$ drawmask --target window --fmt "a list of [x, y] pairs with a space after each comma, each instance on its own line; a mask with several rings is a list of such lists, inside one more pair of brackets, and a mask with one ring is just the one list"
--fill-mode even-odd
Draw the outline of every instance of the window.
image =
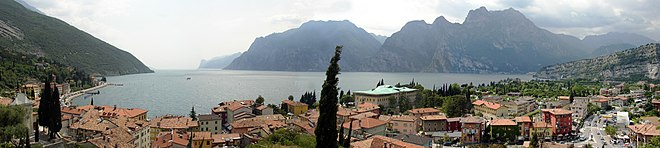
[[216, 122], [215, 120], [215, 124], [218, 124], [217, 120]]
[[206, 141], [206, 145], [210, 145], [210, 141]]

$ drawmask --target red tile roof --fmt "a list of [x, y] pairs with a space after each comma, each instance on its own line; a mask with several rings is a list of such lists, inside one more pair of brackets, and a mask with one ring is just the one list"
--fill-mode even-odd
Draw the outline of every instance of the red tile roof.
[[634, 132], [638, 134], [639, 134], [647, 136], [660, 136], [660, 130], [658, 130], [656, 125], [650, 124], [638, 124], [634, 125], [629, 125], [628, 128]]
[[522, 116], [520, 117], [516, 117], [513, 119], [517, 122], [532, 122], [531, 118], [528, 116]]
[[447, 120], [446, 116], [442, 115], [426, 115], [428, 116], [424, 116], [420, 117], [420, 119], [426, 121], [441, 120]]
[[572, 114], [572, 111], [563, 109], [542, 109], [542, 112], [550, 112], [552, 114], [559, 115]]
[[289, 106], [307, 106], [307, 104], [300, 102], [288, 100], [283, 100], [282, 103], [287, 104]]
[[415, 117], [410, 115], [397, 115], [390, 117], [390, 121], [400, 121], [413, 122], [415, 121]]
[[493, 119], [495, 120], [491, 120], [490, 123], [491, 126], [513, 126], [517, 125], [513, 120], [507, 119]]
[[12, 99], [8, 98], [0, 98], [0, 105], [6, 106], [10, 105], [13, 101]]
[[[379, 126], [385, 125], [387, 123], [384, 121], [372, 118], [364, 118], [356, 121], [354, 121], [352, 122], [354, 131], [355, 129], [359, 129], [364, 128], [368, 129], [373, 128]], [[342, 126], [347, 129], [350, 127], [350, 121], [348, 121], [344, 123], [343, 122]]]
[[351, 146], [353, 148], [381, 148], [385, 147], [390, 148], [423, 148], [423, 146], [420, 146], [415, 144], [404, 142], [400, 140], [387, 137], [378, 135], [371, 137], [370, 143], [367, 143], [370, 141], [362, 142], [363, 143], [356, 142], [356, 144]]
[[408, 111], [413, 114], [418, 114], [433, 113], [439, 113], [440, 111], [440, 110], [433, 108], [415, 108], [417, 109], [412, 109]]
[[503, 106], [501, 104], [489, 102], [481, 100], [478, 100], [472, 103], [472, 104], [477, 106], [481, 106], [483, 105], [488, 108], [490, 108], [496, 110]]

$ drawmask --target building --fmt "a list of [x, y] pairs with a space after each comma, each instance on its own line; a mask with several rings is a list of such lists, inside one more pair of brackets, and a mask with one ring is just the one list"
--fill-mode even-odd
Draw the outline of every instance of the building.
[[629, 136], [633, 145], [640, 146], [641, 146], [649, 142], [655, 137], [656, 137], [660, 136], [660, 129], [655, 128], [659, 125], [649, 124], [638, 124], [634, 125], [630, 125], [628, 126], [629, 132]]
[[32, 106], [33, 102], [33, 101], [28, 99], [25, 93], [16, 93], [14, 100], [9, 104], [12, 105], [21, 106], [21, 107], [25, 112], [24, 116], [23, 114], [24, 122], [25, 126], [26, 124], [27, 129], [31, 131], [33, 130], [32, 123], [37, 121], [36, 120], [32, 118], [33, 110]]
[[590, 102], [590, 98], [588, 97], [574, 97], [573, 103], [571, 104], [570, 109], [570, 110], [574, 112], [573, 115], [573, 119], [576, 120], [580, 121], [582, 118], [586, 117], [585, 114], [587, 113], [588, 105]]
[[508, 119], [495, 119], [490, 121], [490, 133], [491, 139], [496, 139], [496, 141], [504, 142], [507, 141], [515, 141], [520, 134], [520, 130], [517, 124], [517, 123], [512, 120]]
[[542, 118], [544, 122], [549, 123], [552, 128], [553, 133], [553, 137], [557, 138], [558, 139], [563, 139], [567, 138], [572, 135], [572, 111], [563, 109], [542, 109]]
[[415, 121], [417, 119], [413, 116], [407, 115], [397, 115], [391, 117], [389, 122], [392, 131], [396, 131], [402, 134], [416, 134], [419, 126], [417, 125]]
[[272, 115], [273, 113], [273, 108], [270, 107], [266, 105], [260, 105], [258, 106], [257, 106], [253, 112], [256, 115]]
[[533, 123], [532, 128], [530, 131], [530, 136], [536, 136], [540, 139], [550, 140], [552, 137], [552, 128], [548, 123], [540, 121]]
[[462, 118], [461, 123], [462, 133], [461, 138], [461, 142], [466, 145], [476, 144], [481, 142], [481, 138], [483, 134], [483, 131], [485, 127], [483, 123], [485, 121], [481, 118], [477, 117], [465, 117], [467, 118]]
[[209, 132], [214, 134], [218, 134], [222, 133], [223, 129], [222, 123], [222, 119], [219, 115], [209, 114], [201, 114], [197, 116], [200, 127], [200, 131], [205, 132]]
[[405, 87], [397, 87], [390, 85], [381, 85], [371, 90], [361, 91], [357, 91], [353, 92], [356, 103], [364, 103], [366, 102], [374, 104], [381, 105], [385, 107], [389, 107], [389, 98], [398, 99], [402, 97], [407, 99], [411, 102], [413, 102], [417, 94], [417, 90]]
[[380, 114], [380, 107], [376, 104], [365, 102], [357, 104], [357, 113], [372, 112], [376, 114]]
[[617, 112], [616, 117], [616, 125], [619, 129], [623, 129], [627, 127], [630, 123], [630, 119], [629, 114], [628, 112]]
[[212, 148], [214, 140], [210, 132], [195, 132], [175, 131], [170, 132], [165, 132], [160, 134], [154, 141], [152, 145], [153, 148], [167, 148], [178, 147], [182, 148], [187, 147], [191, 138], [193, 142], [192, 145], [193, 148]]
[[461, 125], [460, 120], [462, 119], [457, 117], [455, 118], [447, 118], [447, 130], [448, 132], [452, 132], [461, 131]]
[[477, 100], [471, 104], [475, 105], [474, 106], [474, 109], [476, 113], [481, 113], [485, 118], [490, 119], [505, 118], [509, 116], [509, 114], [508, 109], [500, 104], [496, 103], [489, 102], [481, 100]]
[[193, 119], [189, 117], [183, 116], [179, 116], [167, 115], [165, 116], [157, 117], [153, 119], [149, 122], [150, 124], [150, 131], [151, 141], [155, 140], [159, 133], [164, 132], [171, 132], [172, 130], [185, 131], [200, 131], [200, 127], [198, 121], [193, 121]]
[[222, 123], [223, 125], [228, 124], [232, 122], [237, 119], [236, 118], [242, 119], [243, 118], [253, 117], [252, 111], [252, 107], [255, 103], [254, 100], [233, 100], [235, 101], [222, 102], [220, 103], [215, 107], [211, 110], [212, 114], [219, 115], [222, 119]]
[[530, 137], [530, 133], [532, 126], [532, 121], [530, 117], [528, 116], [520, 116], [522, 117], [518, 117], [514, 118], [514, 119], [518, 126], [520, 130], [520, 135], [522, 139], [528, 139], [532, 137]]
[[609, 100], [606, 98], [598, 98], [600, 99], [595, 99], [591, 101], [592, 103], [602, 109], [607, 108], [609, 105]]
[[282, 109], [284, 109], [291, 113], [295, 115], [303, 114], [303, 113], [307, 112], [308, 108], [308, 105], [304, 103], [300, 102], [293, 101], [289, 100], [283, 100], [282, 103]]
[[230, 124], [231, 133], [245, 134], [248, 133], [252, 134], [256, 134], [262, 137], [265, 137], [271, 134], [277, 129], [287, 127], [286, 123], [282, 121], [273, 120], [269, 120], [261, 118], [250, 118], [248, 119], [243, 119], [235, 121]]
[[446, 116], [442, 115], [426, 115], [428, 116], [424, 116], [420, 117], [422, 130], [425, 132], [445, 131], [447, 131], [447, 120]]
[[659, 112], [660, 110], [660, 100], [654, 100], [656, 99], [652, 100], [652, 104], [656, 107]]
[[83, 113], [80, 117], [73, 117], [70, 115], [64, 115], [63, 120], [68, 120], [68, 123], [63, 123], [63, 127], [60, 134], [69, 136], [78, 141], [88, 141], [88, 143], [97, 147], [128, 147], [149, 148], [151, 141], [149, 123], [144, 120], [140, 120], [123, 116], [116, 116], [108, 119], [102, 116], [102, 110], [93, 109]]
[[238, 147], [241, 145], [240, 140], [241, 142], [241, 138], [240, 134], [236, 133], [231, 133], [229, 134], [212, 134], [213, 142], [213, 147]]
[[115, 106], [104, 106], [84, 105], [86, 106], [82, 106], [76, 107], [77, 109], [88, 110], [92, 109], [100, 111], [100, 116], [106, 119], [114, 118], [118, 116], [122, 116], [127, 117], [131, 119], [142, 120], [146, 120], [147, 118], [147, 113], [148, 111], [144, 109], [132, 108], [123, 108]]
[[[115, 118], [111, 118], [110, 121], [112, 123], [118, 127], [117, 129], [121, 129], [123, 133], [123, 131], [125, 131], [132, 136], [132, 144], [136, 147], [142, 148], [146, 148], [150, 147], [151, 143], [150, 139], [150, 131], [149, 122], [142, 120], [132, 119], [127, 117], [121, 116]], [[111, 132], [110, 134], [115, 134]]]
[[614, 106], [620, 107], [624, 107], [628, 105], [629, 104], [628, 102], [629, 98], [625, 96], [618, 96], [616, 97], [612, 97], [610, 100], [609, 104], [613, 105]]
[[[372, 118], [364, 118], [362, 119], [353, 121], [349, 121], [342, 124], [340, 125], [345, 129], [344, 133], [348, 133], [349, 131], [347, 130], [352, 130], [352, 132], [351, 136], [358, 139], [365, 139], [369, 137], [377, 135], [381, 135], [381, 136], [385, 135], [386, 126], [386, 122], [384, 121]], [[352, 123], [352, 127], [351, 129], [351, 125]]]
[[441, 111], [437, 109], [433, 108], [417, 108], [406, 111], [408, 112], [417, 118], [419, 118], [423, 116], [434, 115], [439, 115]]

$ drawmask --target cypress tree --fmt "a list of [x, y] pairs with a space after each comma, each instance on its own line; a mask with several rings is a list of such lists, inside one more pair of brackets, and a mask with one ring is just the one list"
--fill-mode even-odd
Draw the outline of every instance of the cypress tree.
[[336, 116], [337, 110], [338, 94], [337, 85], [339, 80], [336, 76], [339, 74], [340, 68], [338, 64], [340, 57], [342, 46], [336, 46], [335, 52], [326, 73], [326, 79], [322, 87], [319, 109], [320, 114], [318, 120], [318, 124], [315, 130], [316, 140], [317, 143], [316, 147], [331, 147], [333, 148], [338, 147], [337, 142], [337, 130], [336, 126], [337, 120]]
[[62, 127], [61, 120], [62, 116], [61, 111], [60, 95], [59, 90], [55, 88], [51, 98], [52, 104], [51, 102], [50, 112], [51, 116], [49, 117], [51, 122], [50, 124], [49, 131], [51, 135], [51, 139], [55, 139], [56, 134], [60, 131]]
[[338, 137], [339, 141], [339, 145], [343, 145], [345, 139], [344, 138], [344, 129], [343, 125], [344, 123], [342, 119], [342, 122], [340, 124], [339, 139]]
[[189, 114], [189, 117], [193, 119], [193, 121], [196, 121], [197, 120], [197, 116], [195, 110], [194, 111], [194, 106], [192, 106], [192, 108]]
[[352, 132], [352, 124], [353, 120], [351, 118], [349, 128], [348, 135], [344, 141], [343, 145], [342, 146], [346, 148], [350, 148], [350, 140]]
[[50, 120], [49, 117], [50, 117], [48, 113], [49, 113], [50, 109], [51, 99], [50, 100], [52, 89], [51, 91], [50, 78], [48, 75], [44, 83], [44, 89], [42, 90], [40, 102], [38, 112], [38, 124], [41, 126], [48, 127], [48, 124]]
[[190, 142], [187, 144], [187, 148], [192, 148], [193, 144], [193, 133], [192, 132], [188, 133], [190, 134], [190, 137], [188, 142]]

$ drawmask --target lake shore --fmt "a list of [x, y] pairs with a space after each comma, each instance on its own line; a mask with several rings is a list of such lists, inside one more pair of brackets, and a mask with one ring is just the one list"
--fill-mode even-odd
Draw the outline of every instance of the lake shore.
[[68, 94], [62, 97], [63, 103], [65, 106], [69, 106], [71, 105], [71, 101], [76, 98], [80, 96], [85, 94], [87, 92], [97, 90], [105, 87], [108, 86], [108, 83], [103, 83], [103, 84], [90, 88], [78, 91], [71, 93]]

